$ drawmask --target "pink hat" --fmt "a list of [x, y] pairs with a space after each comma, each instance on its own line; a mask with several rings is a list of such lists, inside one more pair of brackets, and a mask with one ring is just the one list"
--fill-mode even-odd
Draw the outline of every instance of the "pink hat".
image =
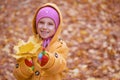
[[58, 13], [54, 8], [50, 7], [44, 7], [40, 9], [37, 14], [36, 19], [36, 26], [37, 24], [38, 23], [40, 19], [47, 17], [52, 19], [54, 22], [56, 26], [56, 28], [57, 28], [60, 22], [59, 18], [59, 14]]

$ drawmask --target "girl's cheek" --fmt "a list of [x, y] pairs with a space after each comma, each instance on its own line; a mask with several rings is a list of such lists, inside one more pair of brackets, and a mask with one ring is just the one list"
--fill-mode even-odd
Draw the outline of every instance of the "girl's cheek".
[[55, 27], [53, 26], [49, 26], [50, 31], [51, 30], [55, 30]]
[[36, 26], [39, 28], [41, 28], [41, 25]]
[[38, 25], [37, 28], [38, 31], [40, 29]]
[[42, 28], [38, 27], [37, 28], [37, 32], [40, 32], [40, 29]]

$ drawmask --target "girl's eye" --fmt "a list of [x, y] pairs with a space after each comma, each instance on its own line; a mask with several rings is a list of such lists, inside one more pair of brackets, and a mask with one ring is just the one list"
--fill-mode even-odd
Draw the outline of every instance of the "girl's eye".
[[52, 25], [54, 24], [49, 22], [48, 25]]
[[42, 21], [40, 21], [39, 24], [44, 24], [44, 22]]

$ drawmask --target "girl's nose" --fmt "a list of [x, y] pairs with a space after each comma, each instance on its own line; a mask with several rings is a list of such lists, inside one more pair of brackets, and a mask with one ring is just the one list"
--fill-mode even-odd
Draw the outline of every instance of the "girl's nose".
[[44, 24], [43, 27], [44, 28], [46, 29], [47, 28], [47, 24]]

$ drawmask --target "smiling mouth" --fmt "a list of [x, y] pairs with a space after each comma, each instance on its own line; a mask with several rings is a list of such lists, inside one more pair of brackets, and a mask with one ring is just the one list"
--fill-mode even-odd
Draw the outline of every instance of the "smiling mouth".
[[41, 30], [41, 33], [49, 33], [49, 31], [47, 31]]

